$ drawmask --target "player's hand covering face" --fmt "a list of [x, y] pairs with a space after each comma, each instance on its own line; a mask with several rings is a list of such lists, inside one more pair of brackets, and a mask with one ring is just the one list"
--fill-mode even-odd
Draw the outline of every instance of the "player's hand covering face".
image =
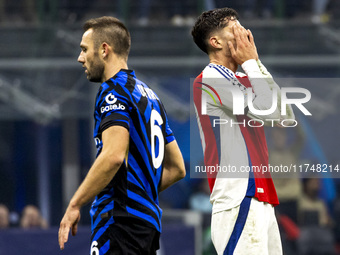
[[243, 26], [241, 26], [239, 22], [235, 22], [232, 26], [232, 30], [234, 37], [234, 41], [232, 40], [228, 41], [228, 45], [231, 53], [232, 58], [240, 65], [241, 65], [246, 61], [250, 59], [253, 59], [258, 60], [258, 55], [253, 36], [250, 30], [246, 30]]

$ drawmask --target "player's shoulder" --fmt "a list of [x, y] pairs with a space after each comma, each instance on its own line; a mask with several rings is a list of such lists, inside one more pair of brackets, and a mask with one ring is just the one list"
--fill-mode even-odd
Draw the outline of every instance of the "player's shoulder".
[[138, 102], [141, 97], [145, 97], [149, 99], [148, 100], [154, 101], [155, 100], [160, 102], [160, 100], [158, 96], [153, 89], [148, 86], [148, 85], [143, 82], [139, 80], [137, 80], [136, 87], [136, 93], [132, 93], [134, 94], [133, 96], [137, 98], [138, 98]]
[[129, 88], [130, 86], [134, 86], [134, 84], [138, 81], [133, 70], [126, 69], [122, 69], [112, 77], [101, 84], [102, 89], [105, 90], [117, 90], [118, 92], [125, 88]]
[[107, 81], [103, 83], [102, 83], [98, 91], [96, 101], [96, 108], [102, 108], [103, 106], [118, 105], [125, 105], [124, 109], [125, 107], [126, 109], [130, 108], [126, 106], [130, 105], [130, 97], [129, 95], [120, 85], [116, 84], [111, 79]]
[[98, 98], [102, 98], [108, 96], [106, 95], [111, 94], [115, 95], [120, 96], [121, 93], [120, 92], [119, 85], [115, 84], [114, 81], [110, 80], [105, 81], [107, 82], [102, 83], [99, 89], [98, 94]]
[[123, 69], [122, 68], [119, 72], [109, 79], [102, 83], [99, 92], [103, 95], [111, 93], [112, 94], [123, 97], [129, 100], [130, 96], [130, 91], [134, 91], [133, 90], [138, 81], [133, 70]]
[[222, 65], [216, 65], [218, 64], [209, 63], [204, 69], [202, 73], [202, 78], [223, 78], [229, 80], [229, 81], [236, 78], [234, 72], [226, 67]]

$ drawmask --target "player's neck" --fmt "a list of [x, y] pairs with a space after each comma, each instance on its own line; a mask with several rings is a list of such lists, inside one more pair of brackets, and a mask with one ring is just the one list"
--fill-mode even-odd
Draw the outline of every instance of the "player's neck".
[[219, 65], [222, 65], [226, 67], [235, 73], [237, 73], [236, 72], [238, 68], [238, 64], [231, 58], [233, 57], [224, 57], [226, 56], [220, 57], [219, 55], [215, 55], [213, 56], [209, 56], [210, 60], [210, 64], [211, 63]]
[[122, 69], [128, 69], [127, 63], [126, 60], [124, 60], [120, 58], [117, 58], [112, 61], [105, 64], [104, 74], [102, 78], [102, 83], [106, 81], [112, 77], [116, 74]]

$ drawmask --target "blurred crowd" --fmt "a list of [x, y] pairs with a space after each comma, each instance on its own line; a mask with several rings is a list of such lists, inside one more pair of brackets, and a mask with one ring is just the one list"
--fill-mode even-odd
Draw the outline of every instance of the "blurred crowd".
[[47, 229], [48, 225], [47, 221], [43, 218], [39, 209], [39, 208], [33, 205], [29, 205], [25, 206], [21, 213], [21, 216], [18, 215], [17, 212], [10, 212], [9, 208], [5, 205], [4, 204], [0, 204], [0, 230], [9, 229], [7, 228], [14, 227], [19, 227], [22, 229]]
[[[321, 185], [321, 180], [314, 175], [306, 174], [304, 175], [298, 172], [287, 173], [283, 172], [273, 173], [272, 175], [280, 202], [280, 204], [276, 209], [278, 221], [281, 228], [282, 242], [283, 240], [285, 254], [299, 254], [301, 255], [320, 254], [328, 255], [335, 254], [336, 248], [334, 238], [336, 234], [331, 216], [330, 208], [327, 207], [327, 200], [320, 197]], [[305, 138], [302, 128], [298, 127], [290, 142], [288, 140], [287, 129], [272, 129], [270, 138], [272, 145], [269, 151], [269, 163], [273, 166], [278, 166], [282, 165], [286, 166], [293, 165], [297, 166], [301, 164], [301, 153], [305, 143]], [[318, 162], [310, 162], [313, 164]]]
[[67, 23], [72, 24], [77, 22], [81, 22], [90, 17], [106, 15], [114, 15], [126, 22], [142, 26], [162, 24], [171, 24], [175, 26], [191, 26], [197, 17], [202, 11], [215, 8], [226, 7], [231, 7], [236, 9], [243, 19], [276, 19], [301, 17], [317, 24], [327, 23], [329, 21], [333, 11], [339, 7], [337, 1], [333, 0], [290, 0], [286, 1], [282, 0], [204, 0], [181, 0], [165, 1], [143, 0], [139, 1], [123, 0], [116, 1], [104, 0], [99, 0], [95, 2], [87, 0], [80, 1], [80, 0], [71, 1], [63, 0], [59, 1], [49, 0], [22, 0], [16, 1], [0, 0], [0, 22], [3, 24], [30, 24]]

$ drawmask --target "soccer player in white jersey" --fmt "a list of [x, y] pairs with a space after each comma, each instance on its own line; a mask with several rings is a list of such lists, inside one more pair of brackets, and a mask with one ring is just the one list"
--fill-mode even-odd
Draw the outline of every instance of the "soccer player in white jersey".
[[[192, 30], [192, 35], [197, 46], [209, 56], [210, 62], [196, 79], [194, 83], [194, 102], [204, 155], [205, 166], [213, 166], [221, 169], [231, 167], [241, 174], [228, 178], [228, 173], [208, 173], [208, 180], [211, 192], [210, 200], [213, 205], [211, 229], [213, 243], [218, 254], [275, 255], [283, 254], [279, 231], [273, 208], [279, 204], [274, 185], [269, 173], [263, 171], [264, 167], [268, 167], [268, 152], [263, 125], [268, 122], [274, 125], [279, 125], [281, 118], [294, 120], [294, 115], [290, 106], [287, 106], [287, 116], [280, 116], [280, 89], [259, 59], [253, 36], [251, 32], [240, 25], [237, 12], [229, 7], [203, 12], [196, 22]], [[234, 99], [244, 102], [243, 114], [233, 114], [233, 95], [242, 93], [240, 97]], [[239, 66], [244, 70], [245, 74], [236, 72]], [[259, 169], [259, 171], [241, 172], [248, 169]], [[275, 103], [279, 106], [274, 111], [270, 110]], [[258, 112], [269, 110], [266, 115]], [[246, 99], [251, 96], [251, 105]]]

